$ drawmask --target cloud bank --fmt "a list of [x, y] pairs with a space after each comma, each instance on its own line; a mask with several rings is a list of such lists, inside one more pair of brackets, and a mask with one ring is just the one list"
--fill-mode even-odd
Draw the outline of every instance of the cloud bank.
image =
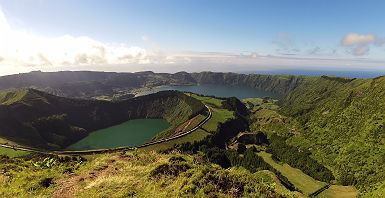
[[117, 45], [108, 44], [97, 41], [85, 36], [81, 37], [74, 37], [69, 35], [53, 38], [46, 38], [20, 31], [13, 30], [8, 23], [3, 13], [0, 10], [0, 66], [36, 66], [81, 65], [114, 64], [141, 63], [147, 55], [146, 50], [142, 48], [133, 46], [127, 46], [123, 44]]

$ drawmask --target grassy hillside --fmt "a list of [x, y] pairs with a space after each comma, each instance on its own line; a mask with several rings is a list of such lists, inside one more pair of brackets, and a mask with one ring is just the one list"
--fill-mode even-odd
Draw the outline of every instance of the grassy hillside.
[[132, 197], [250, 197], [293, 197], [297, 195], [286, 190], [272, 172], [264, 170], [252, 173], [242, 168], [223, 169], [217, 165], [208, 162], [203, 155], [159, 154], [154, 152], [146, 153], [129, 152], [125, 153], [106, 154], [88, 157], [87, 161], [83, 160], [64, 162], [54, 158], [49, 158], [49, 167], [41, 163], [42, 158], [37, 158], [21, 160], [16, 158], [11, 159], [4, 156], [0, 156], [0, 180], [0, 197], [6, 197]]
[[0, 137], [13, 141], [20, 144], [39, 148], [54, 149], [59, 149], [67, 146], [86, 136], [92, 131], [118, 124], [131, 119], [144, 118], [164, 118], [171, 124], [176, 126], [205, 111], [205, 107], [200, 101], [179, 92], [173, 91], [160, 92], [155, 94], [134, 98], [127, 100], [115, 102], [92, 100], [84, 100], [65, 98], [52, 95], [32, 89], [4, 92], [0, 94]]
[[312, 157], [332, 169], [338, 182], [345, 185], [355, 185], [362, 193], [374, 191], [378, 194], [384, 193], [383, 182], [385, 178], [385, 131], [384, 125], [385, 123], [385, 77], [380, 77], [373, 79], [355, 79], [341, 78], [329, 76], [323, 76], [313, 83], [306, 86], [301, 86], [289, 94], [280, 101], [281, 107], [280, 113], [290, 117], [294, 118], [296, 131], [296, 135], [286, 140], [291, 144], [296, 146], [302, 150], [311, 151]]
[[199, 73], [192, 73], [191, 76], [200, 84], [213, 84], [232, 85], [250, 87], [281, 94], [285, 94], [293, 90], [299, 86], [308, 84], [312, 82], [319, 77], [298, 76], [288, 75], [273, 75], [251, 74], [223, 73], [216, 72], [203, 72]]

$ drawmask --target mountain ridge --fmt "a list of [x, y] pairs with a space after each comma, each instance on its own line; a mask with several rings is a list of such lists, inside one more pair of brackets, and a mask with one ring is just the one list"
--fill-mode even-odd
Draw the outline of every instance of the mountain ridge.
[[55, 96], [35, 89], [24, 89], [13, 92], [6, 92], [0, 100], [2, 102], [0, 105], [0, 136], [22, 144], [39, 148], [63, 148], [74, 142], [83, 138], [93, 131], [99, 129], [118, 124], [131, 119], [142, 118], [163, 118], [173, 125], [177, 125], [202, 112], [205, 110], [204, 105], [199, 101], [180, 92], [172, 91], [165, 91], [154, 94], [121, 101], [113, 102], [96, 100], [74, 99]]
[[105, 72], [77, 71], [45, 72], [34, 71], [34, 72], [18, 74], [0, 77], [0, 90], [4, 90], [24, 88], [35, 88], [55, 95], [68, 97], [85, 98], [89, 99], [100, 96], [107, 96], [111, 97], [122, 92], [129, 93], [137, 89], [146, 88], [152, 88], [160, 86], [181, 85], [216, 84], [222, 84], [238, 86], [245, 86], [281, 94], [285, 94], [293, 90], [297, 87], [303, 84], [307, 84], [320, 77], [295, 76], [291, 75], [275, 75], [253, 74], [221, 73], [223, 72], [204, 72], [196, 73], [178, 72], [173, 74], [163, 73], [156, 73], [149, 71], [145, 72], [127, 73]]

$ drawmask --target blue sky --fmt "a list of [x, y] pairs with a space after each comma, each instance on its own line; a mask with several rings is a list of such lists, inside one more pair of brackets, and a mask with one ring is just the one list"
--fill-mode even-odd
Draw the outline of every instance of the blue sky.
[[[64, 1], [46, 0], [0, 0], [0, 7], [4, 20], [12, 38], [19, 40], [16, 36], [21, 34], [28, 42], [24, 44], [8, 42], [8, 49], [12, 48], [17, 54], [0, 50], [0, 64], [9, 71], [13, 70], [12, 65], [21, 69], [29, 65], [29, 70], [39, 68], [44, 70], [97, 68], [101, 69], [125, 71], [145, 69], [158, 69], [164, 71], [188, 70], [192, 66], [198, 70], [249, 70], [274, 69], [296, 67], [338, 68], [371, 69], [385, 69], [385, 13], [385, 1], [369, 1], [287, 0], [223, 1], [217, 0], [204, 1], [150, 0], [133, 1], [69, 0]], [[65, 35], [66, 50], [71, 51], [71, 46], [76, 49], [91, 49], [92, 53], [78, 50], [78, 54], [68, 55], [67, 51], [60, 50]], [[36, 49], [31, 46], [43, 41], [45, 48]], [[19, 53], [24, 49], [23, 45], [28, 45], [28, 50], [23, 51], [24, 58]], [[80, 48], [76, 43], [84, 43]], [[66, 59], [60, 56], [65, 53]], [[32, 39], [37, 42], [29, 43]]]

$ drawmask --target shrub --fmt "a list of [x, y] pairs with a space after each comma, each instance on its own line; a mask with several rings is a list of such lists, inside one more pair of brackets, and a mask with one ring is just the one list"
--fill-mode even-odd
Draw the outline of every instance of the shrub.
[[169, 176], [177, 176], [181, 173], [186, 171], [192, 167], [188, 164], [184, 162], [179, 162], [177, 163], [165, 163], [158, 166], [153, 170], [150, 173], [150, 177], [158, 178], [159, 177], [162, 175]]

